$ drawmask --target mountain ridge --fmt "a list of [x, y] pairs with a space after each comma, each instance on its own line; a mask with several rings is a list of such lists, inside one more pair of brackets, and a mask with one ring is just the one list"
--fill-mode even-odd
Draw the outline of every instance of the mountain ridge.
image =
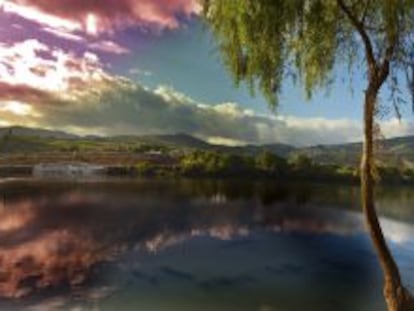
[[[322, 144], [305, 147], [298, 147], [283, 143], [265, 144], [262, 145], [250, 144], [242, 146], [231, 146], [211, 144], [201, 139], [185, 133], [153, 135], [127, 135], [105, 136], [94, 136], [90, 135], [84, 136], [72, 134], [63, 131], [59, 131], [37, 128], [33, 128], [21, 126], [0, 127], [0, 139], [4, 141], [11, 137], [31, 137], [39, 139], [57, 140], [80, 141], [101, 142], [131, 144], [139, 144], [156, 145], [187, 150], [193, 149], [217, 151], [240, 154], [255, 155], [261, 152], [266, 151], [276, 154], [283, 157], [288, 157], [294, 154], [305, 154], [313, 160], [319, 163], [349, 164], [356, 165], [359, 161], [362, 146], [361, 142], [344, 143], [326, 145]], [[379, 141], [378, 157], [383, 163], [387, 164], [387, 162], [408, 164], [414, 167], [414, 135], [386, 139]], [[20, 142], [16, 148], [20, 148], [25, 151], [25, 142]], [[38, 151], [42, 148], [29, 148], [28, 151]], [[36, 144], [31, 141], [27, 145]]]

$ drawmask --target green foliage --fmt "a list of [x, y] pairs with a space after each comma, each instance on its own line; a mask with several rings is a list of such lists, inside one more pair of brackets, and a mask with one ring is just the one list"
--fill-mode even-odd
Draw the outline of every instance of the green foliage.
[[154, 171], [154, 164], [148, 161], [144, 161], [137, 163], [135, 166], [135, 172], [139, 175], [147, 176], [149, 175], [153, 175]]
[[257, 169], [268, 174], [281, 174], [279, 175], [285, 174], [288, 168], [287, 160], [283, 158], [271, 153], [267, 151], [263, 151], [255, 157], [255, 165], [256, 169]]
[[288, 163], [292, 170], [297, 171], [311, 171], [313, 167], [313, 160], [306, 155], [301, 153], [298, 154], [294, 154], [288, 158]]
[[341, 166], [336, 168], [335, 173], [340, 176], [347, 176], [358, 177], [358, 170], [352, 167], [346, 166]]
[[113, 143], [108, 141], [101, 140], [81, 139], [76, 140], [56, 139], [42, 139], [47, 143], [50, 150], [57, 150], [65, 152], [70, 152], [93, 151], [107, 151], [112, 150], [117, 151], [121, 151], [125, 149], [123, 146], [117, 143]]
[[398, 167], [386, 166], [378, 166], [377, 169], [378, 170], [379, 180], [397, 181], [400, 180], [403, 174], [403, 170], [402, 172]]
[[[220, 177], [244, 177], [255, 178], [259, 177], [283, 178], [283, 180], [292, 179], [327, 181], [340, 181], [351, 182], [359, 180], [357, 172], [354, 168], [337, 165], [328, 165], [316, 164], [307, 156], [303, 154], [294, 154], [287, 160], [266, 151], [263, 152], [254, 157], [207, 151], [195, 151], [182, 156], [178, 165], [180, 169], [178, 173], [186, 176], [201, 177], [199, 176]], [[401, 179], [399, 174], [395, 174], [395, 179]]]
[[327, 86], [331, 80], [334, 66], [338, 63], [348, 65], [350, 72], [355, 68], [359, 70], [361, 62], [370, 58], [374, 63], [365, 67], [367, 76], [377, 66], [391, 64], [394, 88], [398, 71], [407, 69], [407, 63], [413, 63], [414, 46], [412, 42], [414, 34], [414, 0], [365, 0], [357, 1], [335, 0], [205, 0], [204, 15], [216, 38], [223, 55], [225, 64], [233, 75], [236, 83], [246, 81], [253, 90], [258, 87], [268, 99], [272, 106], [276, 106], [282, 83], [285, 77], [299, 77], [309, 98], [315, 88]]
[[184, 155], [180, 161], [180, 166], [183, 173], [191, 175], [220, 175], [227, 176], [238, 175], [252, 171], [254, 168], [254, 163], [251, 158], [231, 154], [206, 151], [208, 152], [196, 151]]

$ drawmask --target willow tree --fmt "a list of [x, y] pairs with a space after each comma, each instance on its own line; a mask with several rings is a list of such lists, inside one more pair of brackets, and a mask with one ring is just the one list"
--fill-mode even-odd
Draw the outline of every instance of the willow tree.
[[411, 297], [402, 284], [398, 268], [386, 243], [376, 212], [374, 202], [375, 150], [376, 114], [379, 108], [378, 99], [379, 94], [384, 85], [388, 84], [395, 100], [389, 103], [397, 108], [398, 94], [395, 90], [407, 82], [410, 90], [414, 89], [412, 78], [413, 74], [404, 70], [411, 68], [414, 51], [414, 0], [204, 0], [204, 16], [216, 37], [227, 67], [231, 72], [237, 84], [247, 82], [252, 90], [259, 89], [267, 98], [271, 106], [276, 107], [278, 103], [278, 96], [285, 78], [292, 77], [302, 85], [309, 99], [316, 88], [328, 87], [334, 77], [337, 67], [348, 68], [350, 73], [358, 69], [366, 78], [365, 100], [363, 104], [364, 141], [361, 162], [361, 199], [367, 226], [379, 257], [385, 278], [384, 293], [389, 310], [414, 310]]

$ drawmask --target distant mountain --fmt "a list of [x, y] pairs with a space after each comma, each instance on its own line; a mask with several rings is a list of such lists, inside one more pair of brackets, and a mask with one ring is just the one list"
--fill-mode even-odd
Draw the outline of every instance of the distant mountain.
[[204, 150], [208, 149], [212, 149], [215, 147], [202, 140], [187, 134], [171, 134], [167, 135], [129, 135], [115, 136], [103, 138], [103, 140], [107, 141], [116, 142], [120, 142], [128, 144], [137, 144], [156, 145], [173, 148], [192, 149], [200, 149]]
[[200, 139], [194, 137], [190, 135], [179, 133], [180, 134], [164, 135], [148, 135], [140, 137], [141, 139], [155, 144], [161, 144], [170, 145], [178, 147], [187, 147], [199, 149], [206, 149], [214, 147], [206, 142]]
[[[321, 145], [303, 148], [298, 148], [293, 152], [305, 154], [310, 157], [316, 162], [321, 163], [350, 164], [355, 165], [359, 163], [359, 161], [362, 149], [362, 143], [347, 143], [349, 144], [326, 145]], [[377, 148], [378, 160], [384, 164], [397, 165], [403, 165], [414, 166], [414, 136], [406, 136], [404, 137], [400, 137], [382, 140], [377, 143]]]
[[[0, 152], [27, 152], [44, 151], [63, 150], [72, 150], [77, 143], [82, 149], [85, 145], [97, 152], [103, 148], [111, 150], [130, 150], [124, 146], [138, 146], [143, 144], [157, 146], [161, 146], [183, 150], [208, 150], [255, 156], [260, 152], [267, 151], [285, 157], [300, 153], [308, 156], [318, 163], [349, 165], [358, 165], [362, 147], [362, 143], [352, 143], [332, 145], [322, 145], [300, 148], [285, 144], [254, 145], [238, 146], [234, 147], [221, 145], [213, 145], [187, 134], [157, 135], [131, 135], [108, 137], [87, 136], [83, 137], [63, 132], [15, 126], [11, 127], [0, 128]], [[414, 136], [408, 136], [384, 140], [379, 143], [378, 159], [384, 164], [395, 165], [402, 165], [414, 167]], [[67, 143], [57, 143], [53, 140], [67, 141]]]
[[278, 144], [256, 145], [249, 145], [245, 147], [244, 148], [250, 151], [250, 153], [254, 155], [264, 151], [267, 151], [278, 155], [284, 157], [288, 157], [289, 155], [297, 150], [297, 148], [293, 146], [285, 144], [280, 143]]
[[0, 137], [11, 136], [11, 135], [16, 136], [26, 136], [42, 138], [68, 139], [75, 139], [80, 137], [73, 134], [69, 134], [65, 132], [59, 131], [48, 130], [35, 128], [31, 128], [20, 126], [14, 126], [12, 127], [6, 127], [0, 128]]

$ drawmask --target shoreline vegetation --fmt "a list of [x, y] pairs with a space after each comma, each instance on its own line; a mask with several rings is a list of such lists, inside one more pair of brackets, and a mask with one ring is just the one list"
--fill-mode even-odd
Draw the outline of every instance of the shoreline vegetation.
[[[257, 179], [272, 179], [276, 181], [301, 181], [359, 183], [359, 161], [361, 144], [357, 143], [338, 145], [324, 145], [301, 148], [281, 144], [265, 145], [228, 146], [214, 145], [186, 134], [143, 136], [122, 136], [106, 137], [88, 136], [82, 137], [62, 132], [20, 127], [0, 128], [0, 177], [26, 177], [34, 175], [34, 169], [39, 166], [91, 165], [104, 167], [102, 174], [108, 176], [129, 177], [142, 176], [149, 177], [234, 178]], [[414, 184], [414, 137], [405, 137], [382, 141], [376, 171], [377, 181], [385, 183]]]
[[[33, 176], [34, 168], [39, 165], [77, 165], [81, 164], [100, 165], [104, 168], [102, 172], [103, 176], [123, 177], [165, 177], [176, 178], [180, 177], [201, 178], [237, 178], [260, 179], [273, 179], [277, 181], [305, 181], [359, 183], [359, 170], [357, 166], [333, 164], [323, 164], [314, 162], [311, 158], [303, 154], [296, 154], [286, 158], [274, 154], [268, 151], [263, 151], [254, 156], [233, 154], [215, 151], [206, 151], [196, 150], [179, 153], [167, 153], [151, 151], [139, 153], [117, 152], [85, 152], [25, 153], [1, 154], [0, 159], [0, 177], [26, 177]], [[382, 183], [414, 184], [414, 169], [391, 166], [378, 166], [377, 171], [378, 181]]]

